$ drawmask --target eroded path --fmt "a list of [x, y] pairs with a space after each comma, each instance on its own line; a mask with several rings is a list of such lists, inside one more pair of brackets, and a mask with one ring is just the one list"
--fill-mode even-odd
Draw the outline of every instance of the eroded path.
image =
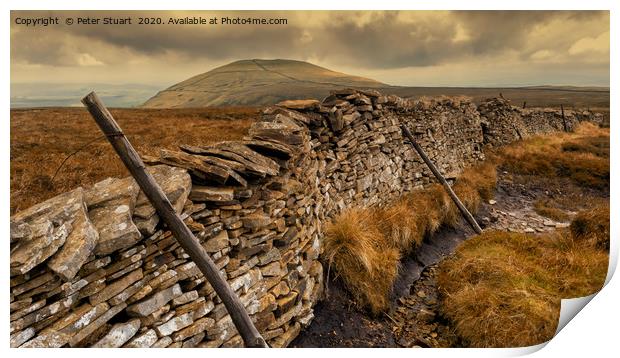
[[[442, 319], [438, 304], [436, 277], [436, 266], [440, 261], [454, 252], [458, 244], [474, 234], [473, 230], [463, 221], [454, 228], [443, 227], [420, 247], [412, 256], [405, 258], [401, 264], [400, 275], [396, 283], [392, 297], [392, 310], [374, 318], [365, 310], [357, 306], [338, 279], [330, 277], [326, 298], [316, 305], [314, 322], [291, 343], [291, 347], [455, 347], [462, 346], [447, 321]], [[506, 172], [499, 172], [498, 183], [495, 199], [483, 204], [476, 218], [484, 229], [531, 233], [540, 233], [568, 226], [570, 219], [576, 212], [565, 210], [569, 218], [565, 221], [556, 221], [539, 215], [534, 209], [534, 204], [538, 199], [551, 198], [563, 195], [559, 189], [551, 190], [544, 182], [530, 181], [522, 177], [516, 178]]]

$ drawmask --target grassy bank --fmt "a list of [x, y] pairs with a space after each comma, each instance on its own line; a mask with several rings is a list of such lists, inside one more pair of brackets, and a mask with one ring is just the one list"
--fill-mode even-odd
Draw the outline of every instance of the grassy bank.
[[478, 347], [512, 347], [539, 344], [553, 337], [558, 322], [561, 299], [590, 295], [601, 288], [607, 273], [610, 233], [609, 194], [609, 131], [584, 122], [575, 132], [537, 137], [515, 143], [498, 151], [496, 159], [501, 169], [513, 174], [514, 178], [524, 184], [543, 183], [547, 192], [559, 193], [552, 198], [542, 198], [534, 202], [534, 209], [541, 215], [557, 220], [569, 220], [566, 210], [582, 209], [573, 219], [569, 228], [542, 235], [489, 231], [468, 240], [459, 247], [455, 255], [440, 265], [438, 278], [442, 314], [450, 321], [464, 345]]
[[[353, 208], [342, 213], [327, 226], [324, 244], [324, 257], [331, 271], [340, 277], [357, 302], [376, 315], [389, 307], [389, 295], [396, 279], [401, 258], [417, 248], [425, 238], [433, 234], [442, 225], [453, 225], [459, 218], [460, 213], [443, 188], [436, 183], [423, 190], [407, 194], [387, 207]], [[486, 162], [464, 171], [452, 188], [472, 213], [476, 213], [482, 201], [491, 199], [495, 191], [497, 168], [513, 173], [525, 182], [537, 180], [551, 188], [558, 187], [564, 191], [552, 199], [540, 199], [535, 204], [535, 209], [539, 214], [561, 221], [571, 218], [564, 210], [587, 206], [586, 201], [599, 204], [607, 202], [599, 198], [589, 198], [583, 191], [568, 189], [562, 180], [572, 182], [575, 187], [605, 192], [609, 190], [609, 131], [584, 122], [574, 133], [558, 133], [517, 142], [489, 154]], [[563, 260], [574, 260], [580, 246], [572, 242], [590, 242], [588, 247], [603, 247], [609, 231], [592, 223], [604, 221], [605, 213], [604, 208], [579, 215], [572, 227], [572, 233], [566, 232], [555, 234], [548, 238], [496, 232], [486, 234], [466, 245], [471, 252], [466, 261], [453, 260], [450, 268], [455, 274], [466, 265], [489, 265], [494, 262], [502, 263], [511, 262], [521, 250], [538, 250], [538, 254], [553, 255], [559, 264]], [[564, 291], [538, 289], [537, 280], [550, 281], [542, 274], [548, 270], [550, 275], [558, 275], [556, 271], [541, 265], [544, 261], [527, 261], [531, 271], [495, 271], [497, 277], [490, 275], [505, 285], [518, 285], [509, 295], [518, 293], [515, 304], [537, 294], [547, 297], [545, 302], [559, 303], [558, 295]], [[572, 261], [576, 267], [585, 267], [583, 271], [576, 272], [575, 276], [592, 283], [584, 289], [589, 292], [597, 287], [601, 273], [607, 262], [604, 252], [587, 252], [580, 262]], [[536, 322], [530, 323], [547, 333], [554, 322], [555, 306], [532, 301], [533, 308], [526, 314], [539, 315], [550, 327], [542, 327]], [[482, 302], [493, 307], [499, 305], [505, 297], [496, 296], [499, 301], [483, 301], [487, 293], [480, 291], [469, 297], [472, 304]], [[491, 292], [508, 288], [490, 283], [480, 287]], [[446, 300], [451, 300], [454, 292], [461, 290], [454, 286], [446, 294]], [[591, 237], [595, 231], [604, 233], [593, 239], [585, 239], [586, 233]], [[486, 327], [472, 325], [480, 332], [484, 332]], [[450, 317], [460, 322], [459, 312]], [[465, 277], [454, 277], [458, 285]], [[596, 267], [579, 266], [590, 263]], [[519, 273], [525, 276], [509, 276]], [[563, 249], [553, 251], [556, 246]], [[565, 291], [570, 295], [576, 291]], [[471, 315], [479, 313], [472, 310]]]
[[596, 214], [582, 213], [574, 220], [570, 228], [545, 235], [532, 235], [494, 231], [488, 231], [464, 242], [453, 257], [443, 262], [439, 269], [438, 281], [441, 297], [441, 308], [443, 315], [451, 321], [458, 335], [466, 346], [481, 347], [511, 347], [535, 345], [551, 339], [556, 329], [560, 310], [560, 299], [585, 296], [594, 293], [602, 287], [607, 273], [608, 257], [606, 248], [609, 244], [609, 206], [596, 209]]

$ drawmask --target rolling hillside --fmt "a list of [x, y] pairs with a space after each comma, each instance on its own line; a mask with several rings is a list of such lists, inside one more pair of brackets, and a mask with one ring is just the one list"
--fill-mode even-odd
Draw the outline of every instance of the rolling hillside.
[[370, 79], [336, 72], [303, 61], [287, 60], [260, 60], [254, 59], [237, 61], [193, 77], [172, 86], [162, 91], [144, 103], [142, 107], [155, 108], [200, 107], [209, 106], [244, 105], [264, 106], [288, 99], [321, 98], [327, 96], [329, 91], [339, 87], [371, 88], [390, 87], [386, 84]]
[[328, 95], [331, 90], [348, 87], [363, 89], [373, 88], [387, 94], [393, 94], [408, 98], [417, 98], [422, 96], [461, 95], [470, 96], [476, 104], [489, 97], [495, 97], [501, 94], [518, 106], [522, 106], [524, 102], [530, 107], [553, 107], [605, 109], [609, 108], [609, 88], [597, 87], [545, 86], [489, 88], [477, 87], [418, 87], [394, 86], [371, 79], [337, 72], [306, 62], [293, 60], [264, 60], [254, 59], [237, 61], [190, 78], [159, 92], [141, 106], [147, 108], [177, 108], [223, 106], [265, 106], [289, 99], [321, 99]]

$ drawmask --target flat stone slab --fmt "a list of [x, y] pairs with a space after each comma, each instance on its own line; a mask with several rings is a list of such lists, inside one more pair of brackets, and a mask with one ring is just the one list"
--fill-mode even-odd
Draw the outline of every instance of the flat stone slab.
[[159, 339], [155, 330], [151, 329], [142, 334], [134, 338], [122, 347], [129, 348], [146, 348], [150, 347], [158, 341]]
[[93, 253], [99, 255], [106, 255], [116, 251], [131, 247], [141, 240], [142, 236], [132, 219], [133, 212], [139, 190], [137, 183], [130, 177], [122, 179], [109, 178], [95, 184], [90, 190], [86, 192], [86, 203], [89, 210], [89, 217], [99, 233], [99, 239]]
[[192, 187], [189, 197], [192, 201], [205, 202], [226, 202], [234, 200], [234, 188], [230, 187], [220, 187], [200, 186], [196, 185]]
[[291, 158], [297, 151], [295, 148], [285, 144], [266, 140], [253, 139], [251, 140], [244, 140], [243, 143], [250, 148], [263, 155], [273, 157], [281, 158], [286, 160]]
[[190, 171], [192, 175], [204, 180], [213, 181], [220, 184], [225, 184], [229, 176], [228, 170], [222, 167], [208, 164], [199, 158], [188, 153], [166, 150], [161, 150], [160, 153], [159, 162], [177, 167], [181, 167]]
[[96, 343], [91, 346], [93, 348], [116, 348], [120, 347], [124, 344], [135, 335], [140, 327], [141, 323], [139, 319], [133, 319], [125, 323], [115, 324], [106, 335], [102, 338]]
[[[86, 214], [84, 203], [84, 192], [82, 188], [78, 188], [70, 192], [62, 194], [18, 213], [11, 217], [11, 257], [10, 264], [12, 276], [26, 273], [52, 256], [68, 241], [67, 248], [61, 251], [53, 266], [62, 278], [68, 279], [74, 276], [75, 265], [79, 267], [92, 251], [92, 244], [96, 237], [96, 233]], [[84, 242], [78, 242], [81, 236], [85, 236]], [[67, 260], [75, 260], [75, 263], [67, 263]]]
[[193, 322], [193, 312], [189, 312], [178, 316], [174, 317], [169, 320], [161, 325], [157, 326], [155, 329], [160, 336], [167, 336], [184, 328], [192, 324]]
[[128, 314], [135, 316], [145, 317], [152, 313], [156, 311], [163, 306], [173, 299], [181, 295], [182, 291], [180, 286], [177, 282], [177, 284], [156, 293], [140, 302], [131, 305], [127, 309]]
[[276, 106], [281, 107], [292, 109], [307, 110], [311, 110], [318, 109], [320, 105], [320, 101], [313, 99], [308, 99], [304, 100], [287, 100], [277, 103]]
[[300, 133], [300, 127], [290, 123], [274, 122], [254, 122], [247, 133], [254, 139], [273, 141], [293, 146], [298, 146], [303, 144], [303, 134]]
[[86, 326], [73, 335], [69, 341], [69, 345], [72, 347], [79, 345], [82, 341], [106, 323], [113, 317], [128, 306], [124, 303], [113, 307], [106, 311], [91, 322]]
[[64, 280], [67, 281], [73, 279], [82, 266], [88, 259], [95, 248], [99, 238], [99, 233], [88, 216], [85, 202], [75, 214], [75, 220], [72, 225], [73, 229], [67, 238], [64, 244], [52, 258], [48, 261], [47, 266]]
[[17, 246], [11, 251], [10, 268], [10, 272], [11, 276], [27, 273], [36, 266], [51, 257], [64, 244], [72, 229], [71, 223], [67, 222], [56, 228], [54, 228], [51, 222], [47, 221], [41, 226], [40, 234], [27, 240], [23, 240], [17, 243]]

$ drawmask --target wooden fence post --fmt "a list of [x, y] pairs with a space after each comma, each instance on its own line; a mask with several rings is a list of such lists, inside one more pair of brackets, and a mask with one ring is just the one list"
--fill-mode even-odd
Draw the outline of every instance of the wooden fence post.
[[563, 105], [561, 103], [561, 115], [563, 123], [564, 131], [567, 132], [568, 132], [568, 128], [567, 123], [565, 117]]
[[143, 162], [110, 113], [95, 93], [91, 91], [82, 101], [127, 168], [158, 213], [176, 238], [180, 245], [195, 263], [207, 279], [223, 302], [245, 344], [246, 347], [269, 347], [254, 325], [240, 300], [221, 275], [217, 267], [192, 233], [175, 211], [165, 194], [145, 167]]
[[477, 234], [481, 234], [482, 230], [471, 213], [467, 209], [462, 203], [445, 179], [423, 150], [419, 144], [418, 144], [406, 125], [402, 124], [401, 127], [404, 134], [408, 138], [412, 145], [440, 183], [441, 183], [462, 214]]

